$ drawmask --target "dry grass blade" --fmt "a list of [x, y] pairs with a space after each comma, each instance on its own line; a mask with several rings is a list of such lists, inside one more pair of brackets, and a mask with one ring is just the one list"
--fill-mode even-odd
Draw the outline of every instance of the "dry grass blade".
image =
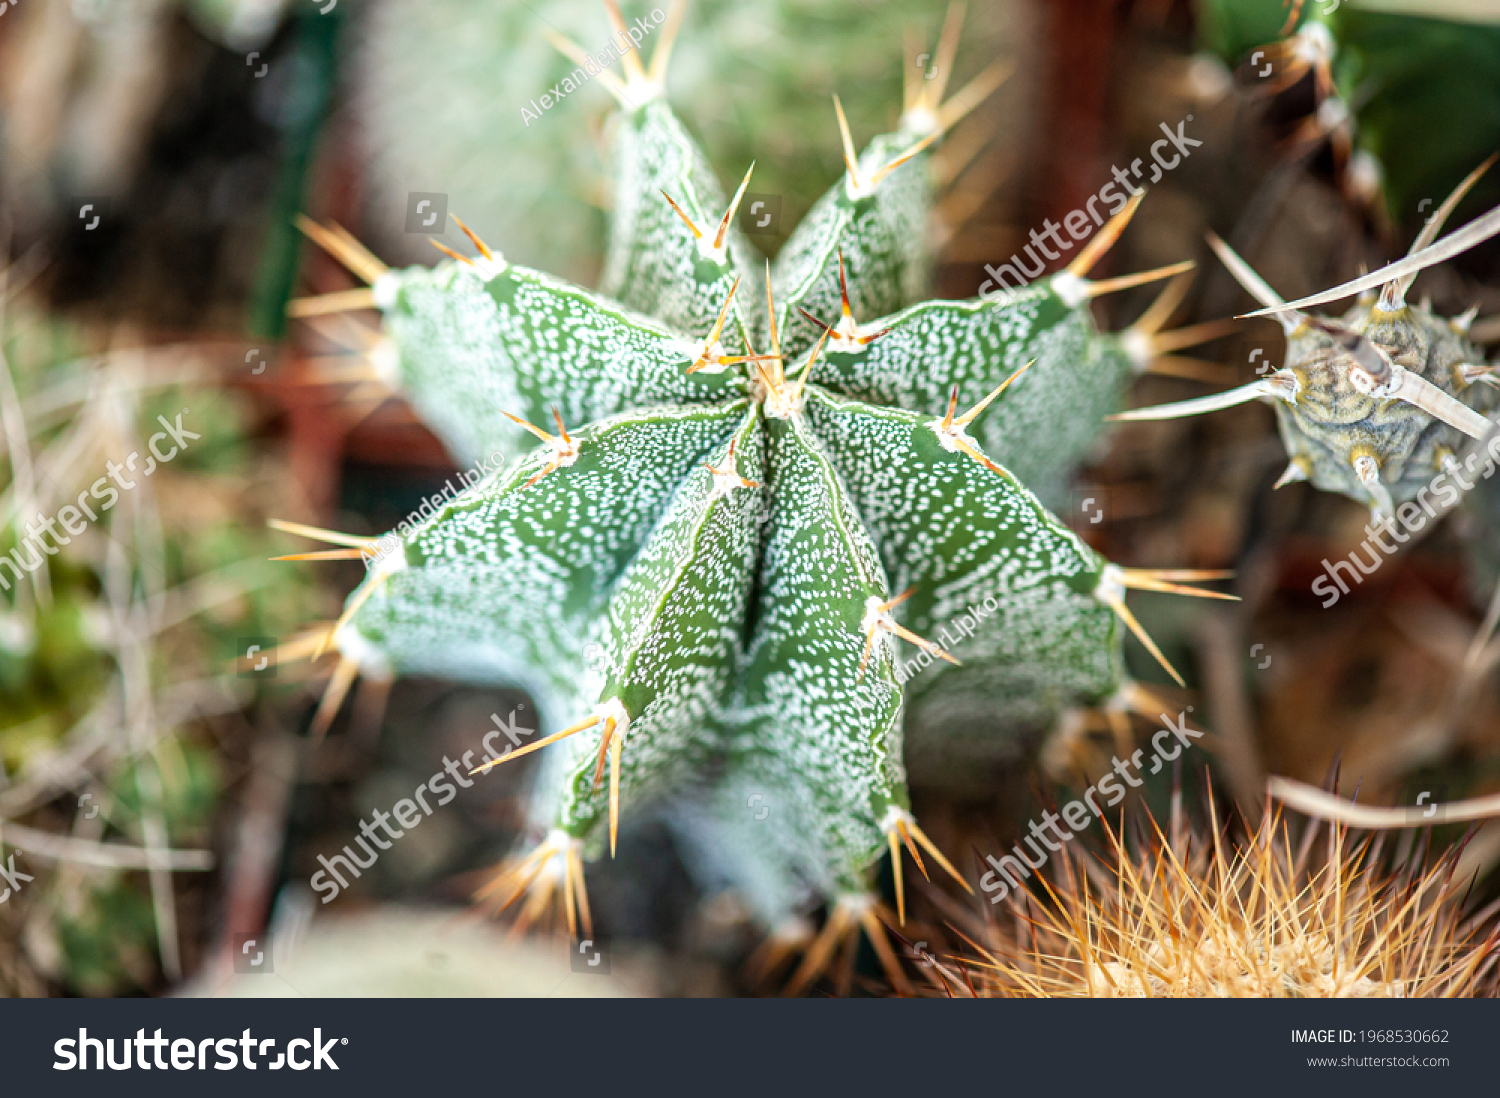
[[1268, 780], [1267, 790], [1270, 795], [1296, 810], [1319, 819], [1336, 821], [1345, 826], [1368, 829], [1382, 829], [1428, 827], [1438, 823], [1470, 822], [1500, 817], [1500, 794], [1444, 804], [1431, 804], [1406, 808], [1386, 808], [1358, 804], [1304, 783], [1277, 776]]

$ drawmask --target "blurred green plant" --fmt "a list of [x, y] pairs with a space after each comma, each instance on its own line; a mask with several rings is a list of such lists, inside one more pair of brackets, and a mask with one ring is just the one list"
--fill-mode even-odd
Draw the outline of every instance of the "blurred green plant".
[[[1200, 43], [1231, 64], [1243, 64], [1250, 86], [1281, 90], [1311, 70], [1315, 80], [1314, 115], [1308, 116], [1307, 128], [1343, 143], [1350, 173], [1375, 175], [1391, 221], [1407, 226], [1418, 225], [1473, 167], [1500, 148], [1500, 14], [1474, 6], [1467, 22], [1456, 22], [1461, 5], [1446, 6], [1415, 2], [1382, 5], [1383, 11], [1363, 10], [1350, 0], [1332, 5], [1309, 0], [1290, 7], [1279, 0], [1197, 0]], [[1500, 201], [1499, 178], [1482, 181], [1461, 210], [1486, 208]], [[1354, 190], [1364, 190], [1366, 180], [1353, 179]], [[1356, 149], [1369, 159], [1348, 157]]]
[[[506, 244], [509, 254], [580, 281], [593, 277], [610, 194], [603, 166], [606, 96], [589, 86], [569, 96], [567, 118], [556, 108], [529, 122], [522, 113], [576, 67], [547, 46], [548, 32], [570, 37], [591, 53], [606, 47], [595, 0], [562, 0], [497, 6], [484, 0], [389, 0], [371, 7], [359, 28], [353, 83], [373, 196], [365, 227], [377, 240], [400, 242], [409, 191], [448, 193], [450, 210]], [[716, 164], [758, 163], [754, 192], [779, 198], [779, 215], [758, 240], [771, 255], [841, 168], [832, 140], [810, 141], [811, 135], [837, 137], [828, 97], [838, 90], [860, 89], [849, 101], [851, 126], [863, 132], [886, 132], [902, 108], [903, 65], [922, 78], [935, 71], [944, 0], [693, 0], [682, 32], [715, 47], [675, 61], [669, 87]], [[968, 13], [966, 63], [974, 72], [1019, 40], [1020, 14], [1014, 4], [991, 0]], [[579, 125], [578, 106], [593, 117], [593, 127]]]
[[[193, 851], [207, 848], [225, 769], [204, 720], [245, 705], [254, 690], [230, 668], [241, 635], [273, 635], [304, 612], [309, 592], [297, 578], [274, 571], [258, 505], [269, 468], [249, 444], [250, 405], [241, 395], [219, 388], [209, 352], [189, 347], [91, 349], [99, 334], [48, 315], [16, 299], [0, 315], [0, 403], [6, 435], [7, 481], [0, 485], [0, 546], [9, 554], [0, 609], [0, 836], [37, 879], [0, 908], [0, 925], [20, 943], [32, 980], [0, 970], [0, 982], [32, 987], [36, 976], [67, 992], [94, 995], [150, 990], [182, 974], [174, 889], [169, 871], [141, 872], [140, 847]], [[179, 416], [192, 437], [167, 460], [142, 458], [116, 481], [105, 479], [132, 454], [149, 455], [148, 437]], [[102, 483], [93, 495], [95, 520], [73, 515], [67, 544], [27, 534]]]

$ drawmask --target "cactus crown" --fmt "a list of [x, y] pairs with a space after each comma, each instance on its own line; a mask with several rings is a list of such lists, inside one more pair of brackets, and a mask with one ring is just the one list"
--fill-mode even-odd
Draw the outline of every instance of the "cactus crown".
[[374, 301], [382, 311], [397, 385], [461, 460], [531, 441], [528, 453], [396, 539], [324, 638], [347, 664], [527, 686], [554, 732], [493, 762], [548, 746], [532, 811], [540, 844], [511, 862], [493, 886], [503, 906], [529, 892], [527, 921], [557, 897], [572, 928], [590, 923], [580, 857], [614, 849], [621, 809], [673, 795], [674, 817], [772, 926], [825, 897], [833, 913], [801, 979], [813, 976], [843, 935], [864, 928], [890, 958], [867, 871], [886, 852], [925, 852], [964, 883], [910, 816], [903, 766], [903, 734], [997, 733], [1117, 696], [1124, 684], [1121, 620], [1151, 645], [1124, 604], [1126, 588], [1193, 592], [1173, 581], [1210, 577], [1113, 567], [1052, 516], [1014, 471], [1054, 490], [1091, 441], [1164, 315], [1134, 334], [1136, 353], [1092, 326], [1088, 269], [1129, 218], [1133, 202], [1069, 271], [991, 301], [928, 300], [929, 162], [936, 140], [999, 81], [997, 68], [941, 103], [956, 48], [956, 23], [938, 52], [942, 78], [909, 95], [900, 126], [858, 152], [836, 101], [847, 169], [771, 263], [758, 259], [734, 222], [751, 173], [728, 202], [697, 145], [661, 96], [662, 73], [681, 14], [675, 7], [649, 72], [628, 53], [625, 79], [605, 81], [622, 105], [614, 128], [612, 221], [600, 290], [593, 292], [509, 262], [469, 234], [479, 254], [427, 270], [389, 271], [337, 230], [309, 229], [374, 285], [369, 296], [298, 304], [304, 314]]

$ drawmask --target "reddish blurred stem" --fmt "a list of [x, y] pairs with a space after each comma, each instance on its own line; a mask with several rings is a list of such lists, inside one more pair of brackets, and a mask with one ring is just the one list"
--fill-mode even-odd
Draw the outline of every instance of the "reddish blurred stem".
[[[1108, 179], [1108, 166], [1103, 163], [1107, 92], [1112, 66], [1112, 45], [1115, 40], [1116, 0], [1041, 0], [1044, 48], [1047, 52], [1043, 99], [1048, 111], [1047, 127], [1040, 145], [1044, 157], [1036, 173], [1034, 194], [1037, 198], [1032, 224], [1041, 227], [1044, 217], [1060, 224], [1069, 212], [1081, 208]], [[1073, 254], [1065, 251], [1061, 259], [1049, 264], [1054, 270], [1065, 266]]]

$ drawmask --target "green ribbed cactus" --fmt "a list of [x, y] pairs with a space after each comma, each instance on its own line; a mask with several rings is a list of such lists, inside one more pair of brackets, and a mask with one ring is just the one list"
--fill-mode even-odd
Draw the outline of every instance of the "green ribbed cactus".
[[[865, 929], [900, 985], [869, 870], [904, 841], [960, 877], [911, 819], [904, 776], [903, 735], [973, 735], [960, 713], [1007, 713], [1045, 723], [1069, 707], [1140, 697], [1124, 679], [1121, 620], [1150, 645], [1125, 606], [1126, 588], [1193, 592], [1173, 581], [1211, 576], [1124, 569], [1108, 563], [1056, 519], [1006, 467], [1014, 463], [1053, 483], [1079, 459], [1152, 342], [1145, 327], [1118, 339], [1096, 331], [1087, 301], [1112, 285], [1084, 277], [1135, 206], [1107, 225], [1068, 271], [990, 300], [929, 301], [930, 255], [924, 243], [931, 147], [997, 80], [988, 73], [943, 104], [945, 73], [911, 91], [898, 127], [857, 154], [839, 106], [847, 170], [794, 233], [773, 265], [759, 258], [733, 223], [740, 192], [729, 202], [696, 144], [661, 96], [669, 30], [649, 72], [629, 53], [609, 87], [622, 106], [615, 124], [613, 214], [601, 288], [594, 292], [508, 262], [470, 234], [480, 254], [431, 269], [390, 271], [335, 229], [309, 230], [374, 286], [297, 304], [299, 314], [374, 302], [386, 329], [372, 359], [462, 460], [533, 447], [416, 527], [328, 554], [375, 558], [339, 623], [310, 643], [338, 649], [344, 687], [355, 668], [522, 684], [536, 697], [545, 735], [487, 765], [548, 746], [533, 805], [534, 842], [494, 883], [502, 905], [525, 896], [528, 922], [559, 897], [571, 927], [589, 923], [581, 860], [614, 848], [619, 816], [663, 800], [697, 842], [692, 861], [737, 883], [769, 928], [786, 927], [823, 899], [831, 914], [794, 983], [802, 986], [827, 962], [839, 937]], [[914, 728], [913, 705], [922, 702], [933, 719]]]

